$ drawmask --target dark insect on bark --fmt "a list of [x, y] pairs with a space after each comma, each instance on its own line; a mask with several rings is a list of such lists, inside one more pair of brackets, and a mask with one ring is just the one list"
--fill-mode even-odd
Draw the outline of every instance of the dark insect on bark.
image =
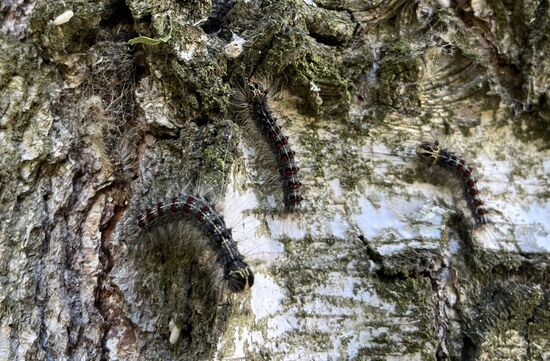
[[284, 195], [284, 203], [286, 211], [292, 212], [298, 209], [303, 199], [300, 190], [302, 185], [299, 175], [299, 168], [295, 161], [295, 153], [288, 143], [288, 138], [282, 132], [281, 128], [278, 124], [277, 120], [272, 113], [268, 105], [267, 96], [267, 91], [258, 83], [252, 81], [246, 90], [250, 115], [269, 143], [272, 151], [276, 158], [279, 169]]
[[458, 177], [463, 187], [465, 200], [477, 225], [482, 225], [488, 222], [486, 215], [488, 213], [486, 209], [481, 206], [485, 203], [479, 198], [479, 191], [476, 186], [477, 181], [473, 175], [473, 168], [469, 167], [464, 160], [446, 149], [442, 149], [437, 141], [433, 142], [424, 142], [417, 146], [416, 153], [422, 161], [432, 166], [436, 166], [451, 172]]
[[217, 261], [223, 268], [224, 279], [228, 282], [229, 289], [233, 292], [240, 292], [252, 286], [254, 282], [254, 276], [248, 264], [244, 262], [244, 258], [238, 250], [236, 243], [233, 239], [231, 229], [227, 228], [224, 220], [208, 202], [202, 198], [189, 194], [185, 193], [175, 197], [161, 201], [147, 208], [136, 219], [137, 227], [141, 230], [146, 230], [170, 221], [178, 220], [182, 217], [195, 222], [207, 233], [211, 242], [211, 246], [215, 249], [218, 255]]

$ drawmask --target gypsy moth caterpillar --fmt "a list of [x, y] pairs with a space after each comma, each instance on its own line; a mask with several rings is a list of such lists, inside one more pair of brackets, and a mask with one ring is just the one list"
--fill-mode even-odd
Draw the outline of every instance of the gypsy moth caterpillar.
[[481, 206], [485, 203], [479, 197], [479, 191], [476, 186], [477, 181], [473, 175], [473, 168], [467, 165], [465, 161], [446, 149], [440, 147], [439, 141], [433, 142], [423, 142], [417, 146], [416, 153], [421, 161], [431, 166], [437, 167], [448, 171], [459, 177], [463, 187], [463, 193], [469, 209], [477, 225], [482, 225], [488, 222], [486, 215], [488, 213], [486, 209]]
[[234, 94], [235, 106], [237, 109], [240, 120], [246, 123], [250, 121], [254, 123], [269, 144], [272, 152], [275, 157], [283, 190], [284, 211], [291, 212], [298, 210], [303, 199], [300, 189], [302, 185], [299, 169], [295, 160], [295, 153], [290, 146], [288, 142], [289, 138], [283, 134], [282, 129], [276, 118], [273, 114], [268, 104], [268, 95], [271, 88], [257, 81], [252, 81]]
[[216, 261], [223, 269], [223, 278], [232, 292], [240, 292], [252, 286], [254, 282], [254, 276], [248, 265], [239, 251], [233, 238], [231, 230], [227, 227], [223, 218], [209, 202], [205, 198], [189, 193], [182, 193], [176, 196], [168, 197], [159, 201], [147, 203], [143, 209], [129, 218], [124, 226], [125, 233], [130, 234], [134, 238], [156, 227], [162, 226], [166, 223], [172, 223], [184, 219], [198, 226], [209, 237], [209, 245], [216, 253]]

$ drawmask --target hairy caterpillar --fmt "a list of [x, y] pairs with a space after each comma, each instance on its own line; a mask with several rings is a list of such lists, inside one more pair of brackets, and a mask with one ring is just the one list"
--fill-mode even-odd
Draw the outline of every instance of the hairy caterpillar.
[[476, 186], [477, 180], [472, 176], [473, 169], [467, 165], [465, 161], [446, 149], [442, 149], [437, 141], [433, 142], [424, 142], [417, 146], [416, 153], [421, 160], [432, 166], [437, 166], [452, 172], [460, 177], [464, 190], [464, 194], [468, 206], [477, 225], [486, 224], [488, 221], [486, 217], [487, 210], [481, 206], [485, 203], [479, 197], [479, 191]]
[[257, 82], [251, 82], [239, 96], [243, 99], [238, 99], [240, 107], [246, 112], [245, 117], [252, 118], [259, 129], [269, 143], [272, 152], [275, 156], [278, 166], [283, 189], [284, 205], [285, 210], [289, 212], [297, 211], [303, 199], [300, 190], [302, 184], [298, 174], [299, 170], [295, 160], [295, 153], [288, 143], [288, 138], [282, 132], [281, 127], [272, 113], [268, 105], [268, 90]]
[[182, 216], [197, 223], [208, 235], [212, 246], [218, 253], [217, 261], [223, 268], [223, 278], [227, 281], [229, 288], [232, 292], [240, 292], [252, 286], [254, 282], [254, 275], [238, 250], [236, 243], [233, 239], [231, 229], [227, 228], [224, 220], [206, 200], [187, 192], [171, 198], [159, 201], [147, 207], [136, 217], [134, 226], [138, 227], [138, 233], [153, 228], [161, 222], [175, 220]]

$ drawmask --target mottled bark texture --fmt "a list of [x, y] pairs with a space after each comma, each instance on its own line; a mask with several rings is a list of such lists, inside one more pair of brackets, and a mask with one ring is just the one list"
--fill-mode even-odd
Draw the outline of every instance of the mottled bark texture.
[[[0, 4], [0, 360], [347, 360], [550, 360], [550, 195], [548, 188], [550, 175], [550, 1], [421, 0], [417, 1], [317, 0], [160, 0], [62, 1], [6, 0]], [[223, 211], [233, 222], [234, 234], [257, 277], [252, 291], [230, 296], [221, 283], [212, 252], [192, 246], [205, 236], [190, 224], [174, 224], [144, 237], [126, 228], [141, 207], [200, 184], [214, 200], [226, 200]], [[304, 208], [296, 215], [281, 214], [282, 199], [276, 165], [263, 139], [239, 124], [230, 103], [232, 90], [242, 87], [250, 77], [273, 79], [282, 91], [269, 102], [290, 138], [303, 179]], [[474, 165], [492, 225], [476, 229], [449, 176], [417, 164], [413, 146], [433, 136]], [[126, 41], [139, 35], [167, 41], [129, 46]], [[59, 26], [52, 20], [70, 9], [75, 15]]]

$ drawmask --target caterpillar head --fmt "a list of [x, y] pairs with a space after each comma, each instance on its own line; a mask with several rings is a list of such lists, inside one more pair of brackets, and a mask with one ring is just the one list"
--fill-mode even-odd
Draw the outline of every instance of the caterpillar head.
[[227, 264], [224, 270], [224, 279], [227, 280], [229, 288], [232, 292], [240, 292], [245, 290], [251, 287], [254, 283], [254, 277], [253, 273], [248, 265], [244, 261], [240, 260], [235, 260], [228, 264]]
[[249, 90], [251, 95], [252, 100], [256, 100], [262, 97], [268, 96], [267, 95], [267, 91], [260, 83], [256, 82], [251, 82], [249, 86]]
[[416, 149], [416, 153], [421, 160], [428, 163], [432, 164], [436, 163], [439, 156], [440, 150], [439, 142], [435, 141], [436, 142], [423, 142], [419, 145], [418, 145]]

